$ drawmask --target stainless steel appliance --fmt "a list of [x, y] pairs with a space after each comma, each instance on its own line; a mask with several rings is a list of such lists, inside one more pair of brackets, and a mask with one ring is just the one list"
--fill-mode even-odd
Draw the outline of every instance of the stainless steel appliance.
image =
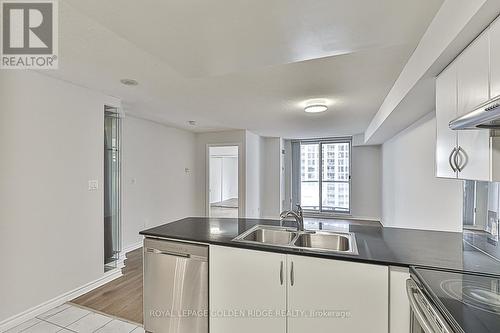
[[413, 333], [496, 333], [500, 332], [500, 276], [483, 273], [469, 272], [434, 268], [410, 267], [411, 279], [407, 280], [407, 288], [411, 309], [411, 325]]
[[411, 315], [410, 319], [411, 333], [453, 333], [453, 331], [446, 322], [439, 312], [426, 297], [423, 292], [418, 286], [414, 280], [410, 278], [407, 280], [406, 287], [411, 309]]
[[450, 122], [449, 125], [450, 129], [455, 130], [485, 129], [500, 129], [500, 97], [495, 99], [487, 102], [479, 106], [470, 112]]
[[156, 239], [146, 238], [144, 242], [144, 327], [146, 332], [159, 333], [208, 333], [208, 246]]

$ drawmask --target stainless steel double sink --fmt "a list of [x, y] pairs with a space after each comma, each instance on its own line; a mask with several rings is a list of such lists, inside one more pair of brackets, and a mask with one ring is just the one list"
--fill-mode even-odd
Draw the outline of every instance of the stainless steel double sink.
[[281, 227], [277, 226], [260, 225], [256, 225], [233, 239], [233, 241], [256, 244], [263, 244], [271, 246], [304, 249], [326, 252], [334, 252], [358, 255], [356, 242], [354, 233], [337, 232], [329, 231], [311, 231], [313, 230], [299, 231], [294, 228]]

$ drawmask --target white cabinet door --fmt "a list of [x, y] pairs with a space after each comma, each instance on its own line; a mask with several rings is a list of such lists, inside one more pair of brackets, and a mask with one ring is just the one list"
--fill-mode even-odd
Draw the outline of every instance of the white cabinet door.
[[[482, 103], [486, 102], [489, 97], [489, 45], [488, 34], [484, 33], [475, 40], [462, 54], [458, 60], [458, 115], [462, 115], [469, 112]], [[488, 181], [490, 178], [490, 158], [489, 131], [483, 130], [469, 130], [467, 131], [457, 131], [458, 135], [458, 146], [462, 148], [462, 153], [464, 164], [463, 169], [459, 174], [459, 178], [464, 179], [471, 179]]]
[[500, 95], [500, 20], [496, 20], [491, 26], [489, 31], [490, 51], [490, 93], [491, 99]]
[[487, 101], [489, 97], [489, 42], [487, 33], [483, 33], [461, 54], [457, 60], [458, 64], [458, 117], [471, 111], [477, 106]]
[[344, 332], [359, 333], [363, 332], [378, 333], [387, 333], [389, 320], [388, 267], [352, 262], [287, 255], [289, 280], [288, 289], [288, 311], [292, 314], [288, 319], [288, 333], [321, 333]]
[[489, 131], [485, 130], [473, 130], [471, 131], [461, 131], [458, 137], [459, 147], [464, 150], [462, 154], [464, 161], [464, 165], [463, 169], [459, 174], [459, 179], [487, 181], [491, 180], [490, 169], [491, 164], [490, 157], [491, 150], [490, 143]]
[[[217, 333], [286, 333], [286, 316], [265, 315], [268, 310], [279, 312], [286, 310], [286, 255], [266, 252], [216, 246], [210, 246], [209, 269], [209, 276], [210, 332]], [[283, 267], [283, 274], [281, 274], [281, 267]]]
[[405, 333], [410, 333], [410, 307], [406, 289], [406, 280], [410, 278], [409, 270], [408, 268], [396, 267], [391, 266], [390, 269], [390, 312], [390, 332]]
[[457, 178], [456, 168], [454, 172], [450, 161], [453, 153], [457, 146], [457, 132], [449, 129], [449, 122], [457, 117], [457, 67], [454, 62], [446, 70], [442, 72], [436, 80], [436, 117], [437, 125], [436, 158], [436, 177]]

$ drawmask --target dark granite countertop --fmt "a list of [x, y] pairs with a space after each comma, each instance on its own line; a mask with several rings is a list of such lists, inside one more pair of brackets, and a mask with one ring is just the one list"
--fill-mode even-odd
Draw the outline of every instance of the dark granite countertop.
[[[347, 231], [355, 233], [359, 255], [351, 255], [333, 252], [321, 252], [310, 250], [291, 248], [283, 248], [261, 244], [250, 244], [231, 241], [237, 236], [257, 224], [280, 226], [280, 220], [237, 218], [221, 218], [189, 217], [180, 220], [142, 231], [141, 235], [172, 239], [275, 252], [371, 263], [376, 264], [403, 266], [418, 266], [449, 269], [470, 272], [486, 273], [500, 275], [500, 262], [482, 253], [463, 241], [462, 233], [430, 231], [383, 227], [376, 223], [340, 223], [336, 220], [315, 220], [305, 221], [305, 228], [313, 230]], [[287, 222], [283, 222], [285, 226], [294, 226]]]

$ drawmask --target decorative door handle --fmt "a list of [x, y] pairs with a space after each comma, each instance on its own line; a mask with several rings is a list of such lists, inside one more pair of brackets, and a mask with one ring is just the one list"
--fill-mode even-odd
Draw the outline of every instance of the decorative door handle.
[[[468, 156], [464, 149], [460, 146], [459, 146], [456, 155], [455, 153], [455, 158], [454, 158], [456, 166], [458, 171], [461, 172], [463, 171], [468, 162]], [[462, 157], [463, 155], [464, 159], [462, 161]]]
[[452, 169], [456, 174], [457, 170], [456, 164], [453, 163], [456, 161], [456, 155], [457, 151], [458, 151], [456, 147], [454, 147], [449, 156], [449, 164]]

